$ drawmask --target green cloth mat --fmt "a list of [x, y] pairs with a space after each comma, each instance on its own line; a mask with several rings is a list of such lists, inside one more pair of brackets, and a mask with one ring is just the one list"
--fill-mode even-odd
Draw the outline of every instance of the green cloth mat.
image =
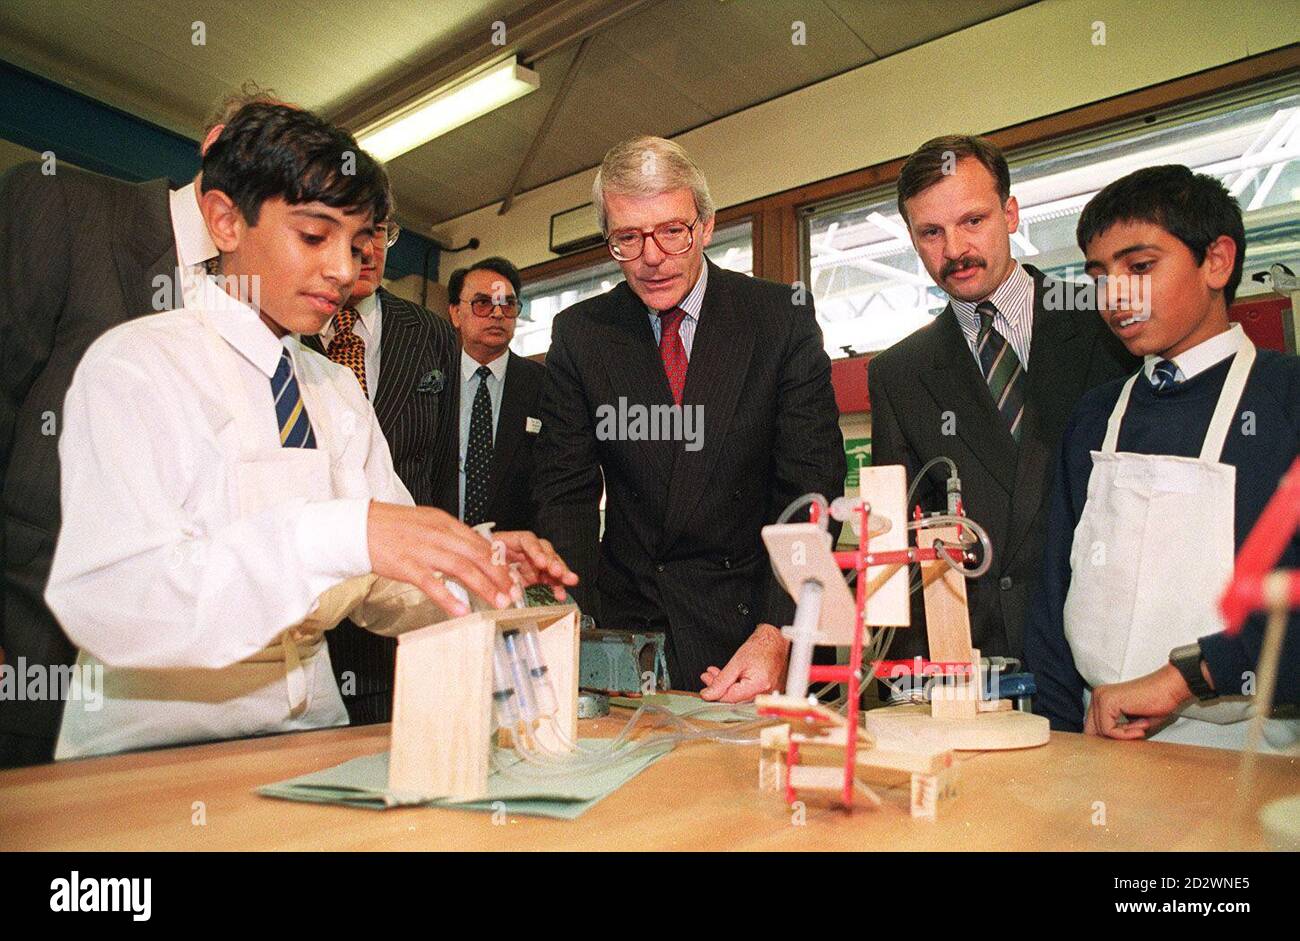
[[[487, 799], [467, 802], [444, 800], [427, 801], [387, 791], [389, 752], [353, 759], [336, 766], [258, 788], [256, 792], [264, 796], [307, 802], [353, 806], [381, 810], [399, 806], [449, 807], [573, 820], [671, 750], [666, 744], [626, 757], [602, 769], [580, 769], [542, 777], [531, 773], [531, 766], [523, 765], [519, 776], [511, 776], [510, 768], [523, 762], [513, 751], [497, 751], [496, 757], [505, 770], [489, 773]], [[598, 744], [608, 739], [586, 739], [582, 743]]]
[[707, 702], [697, 697], [668, 693], [657, 693], [639, 697], [610, 696], [610, 704], [635, 710], [645, 703], [666, 708], [676, 715], [698, 721], [725, 723], [747, 721], [759, 718], [756, 708], [753, 704], [728, 704]]

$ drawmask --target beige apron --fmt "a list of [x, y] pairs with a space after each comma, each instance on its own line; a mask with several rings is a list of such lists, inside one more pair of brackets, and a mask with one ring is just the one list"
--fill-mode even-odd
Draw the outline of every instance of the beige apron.
[[[222, 669], [122, 669], [105, 666], [82, 650], [77, 666], [103, 670], [102, 708], [91, 712], [81, 689], [70, 690], [55, 755], [58, 760], [144, 748], [342, 725], [349, 722], [322, 637], [365, 598], [375, 577], [364, 576], [344, 581], [322, 594], [306, 619], [256, 655]], [[331, 465], [333, 452], [328, 421], [313, 421], [318, 448], [285, 448], [259, 443], [258, 428], [237, 370], [238, 355], [212, 327], [204, 313], [201, 337], [238, 431], [229, 458], [235, 470], [236, 519], [246, 517], [284, 501], [365, 495], [364, 478], [344, 481]], [[312, 385], [300, 381], [299, 386], [309, 416], [326, 416], [325, 404], [315, 400]], [[85, 671], [77, 669], [72, 686], [79, 685]], [[302, 375], [295, 359], [295, 375]]]
[[[1064, 609], [1064, 631], [1080, 674], [1091, 688], [1143, 677], [1167, 663], [1171, 649], [1223, 630], [1216, 605], [1234, 570], [1235, 467], [1221, 462], [1222, 450], [1255, 357], [1255, 346], [1243, 335], [1223, 387], [1198, 458], [1116, 452], [1119, 431], [1138, 372], [1126, 382], [1110, 417], [1102, 449], [1091, 453], [1093, 463], [1083, 515], [1076, 527], [1070, 555], [1071, 583]], [[1249, 697], [1237, 696], [1186, 704], [1171, 723], [1150, 737], [1155, 740], [1237, 749], [1244, 747], [1253, 703]], [[1274, 748], [1285, 748], [1300, 735], [1300, 722], [1267, 720], [1264, 739]]]

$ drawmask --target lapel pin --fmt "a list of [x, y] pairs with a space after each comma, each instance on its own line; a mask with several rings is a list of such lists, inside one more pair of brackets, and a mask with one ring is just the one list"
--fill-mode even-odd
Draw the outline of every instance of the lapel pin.
[[526, 417], [526, 432], [530, 434], [536, 434], [540, 433], [542, 423], [540, 419], [533, 417]]

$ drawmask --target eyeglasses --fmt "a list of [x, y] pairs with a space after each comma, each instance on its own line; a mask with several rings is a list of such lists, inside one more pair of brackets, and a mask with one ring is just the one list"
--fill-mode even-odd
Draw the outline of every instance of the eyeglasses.
[[693, 230], [699, 221], [699, 217], [691, 224], [675, 221], [660, 224], [651, 229], [642, 230], [633, 228], [616, 230], [606, 240], [612, 256], [618, 261], [631, 261], [641, 256], [644, 250], [646, 236], [651, 237], [662, 252], [668, 255], [679, 255], [688, 252], [693, 246]]
[[401, 233], [401, 228], [399, 224], [395, 222], [390, 222], [386, 224], [382, 223], [376, 226], [376, 235], [384, 238], [386, 242], [386, 246], [390, 248], [394, 245]]
[[470, 308], [474, 315], [481, 317], [487, 317], [492, 315], [494, 309], [499, 308], [505, 318], [514, 318], [518, 316], [520, 309], [520, 304], [518, 298], [512, 294], [499, 299], [494, 299], [485, 295], [476, 295], [468, 301]]

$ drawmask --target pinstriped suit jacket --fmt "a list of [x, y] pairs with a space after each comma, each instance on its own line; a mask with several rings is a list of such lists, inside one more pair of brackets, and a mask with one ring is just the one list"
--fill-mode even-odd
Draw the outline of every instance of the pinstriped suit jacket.
[[[435, 506], [455, 516], [458, 509], [459, 339], [449, 320], [380, 288], [379, 297], [382, 322], [379, 382], [371, 402], [390, 449], [396, 471], [418, 505]], [[347, 620], [326, 634], [334, 671], [345, 691], [344, 700], [353, 724], [390, 721], [397, 640], [372, 634]], [[318, 337], [304, 337], [304, 342], [323, 353]], [[355, 695], [347, 695], [346, 672], [354, 678]], [[441, 373], [441, 382], [429, 377], [435, 370]]]
[[[811, 491], [833, 498], [842, 494], [846, 462], [827, 357], [811, 303], [795, 305], [790, 286], [756, 279], [711, 266], [684, 389], [684, 406], [702, 410], [702, 448], [687, 451], [682, 442], [637, 439], [631, 423], [611, 437], [600, 430], [601, 415], [619, 407], [672, 405], [671, 394], [645, 307], [624, 281], [608, 294], [576, 304], [555, 318], [540, 409], [542, 426], [535, 453], [534, 492], [538, 506], [537, 532], [550, 540], [583, 581], [574, 593], [580, 605], [608, 629], [665, 631], [670, 679], [676, 688], [700, 689], [699, 675], [710, 665], [723, 666], [759, 623], [789, 624], [793, 605], [775, 581], [759, 532], [795, 498]], [[598, 536], [602, 478], [606, 496], [605, 532]]]

